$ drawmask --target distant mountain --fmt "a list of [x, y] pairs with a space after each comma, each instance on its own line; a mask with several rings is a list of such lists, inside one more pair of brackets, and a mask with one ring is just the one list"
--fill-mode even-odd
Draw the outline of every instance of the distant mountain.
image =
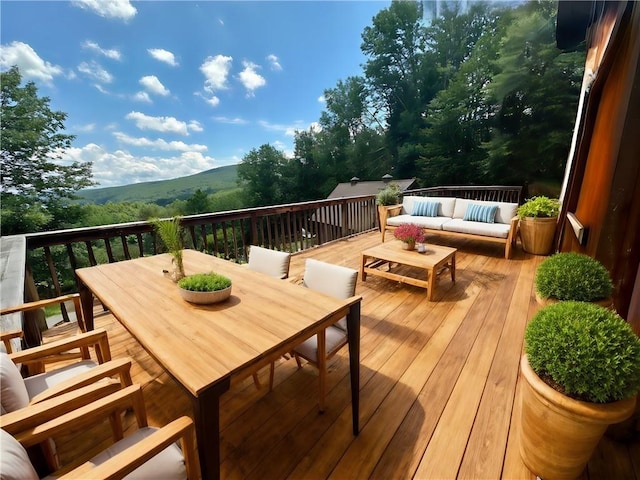
[[237, 165], [230, 165], [198, 173], [193, 175], [166, 180], [139, 183], [121, 186], [90, 189], [85, 189], [77, 192], [82, 202], [87, 203], [103, 204], [109, 202], [134, 202], [155, 203], [161, 205], [166, 205], [177, 199], [187, 199], [198, 189], [208, 193], [214, 193], [219, 191], [237, 188]]

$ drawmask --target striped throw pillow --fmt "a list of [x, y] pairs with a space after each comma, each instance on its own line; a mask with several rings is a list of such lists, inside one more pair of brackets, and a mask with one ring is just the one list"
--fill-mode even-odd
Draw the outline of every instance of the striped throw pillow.
[[436, 202], [420, 200], [416, 200], [413, 206], [412, 215], [416, 216], [437, 217], [438, 213], [440, 202]]
[[471, 221], [487, 223], [495, 223], [495, 217], [497, 213], [498, 207], [497, 205], [487, 205], [469, 204], [465, 213], [463, 220], [467, 221]]

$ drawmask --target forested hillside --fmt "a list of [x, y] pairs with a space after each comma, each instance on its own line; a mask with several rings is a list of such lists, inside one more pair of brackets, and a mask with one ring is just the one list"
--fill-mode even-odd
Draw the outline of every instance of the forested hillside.
[[108, 202], [116, 203], [121, 202], [133, 202], [154, 203], [162, 206], [166, 206], [176, 200], [186, 200], [199, 190], [207, 194], [212, 194], [218, 192], [237, 188], [237, 165], [231, 165], [205, 171], [194, 175], [161, 181], [147, 182], [114, 187], [87, 189], [77, 192], [81, 202], [86, 203], [104, 204]]

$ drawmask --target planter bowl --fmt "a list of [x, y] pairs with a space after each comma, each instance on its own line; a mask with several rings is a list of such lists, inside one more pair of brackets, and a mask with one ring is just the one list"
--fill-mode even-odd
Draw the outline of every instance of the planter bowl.
[[211, 304], [221, 302], [229, 298], [231, 294], [232, 287], [230, 286], [222, 290], [207, 292], [186, 290], [182, 288], [178, 287], [181, 296], [186, 302], [197, 304]]

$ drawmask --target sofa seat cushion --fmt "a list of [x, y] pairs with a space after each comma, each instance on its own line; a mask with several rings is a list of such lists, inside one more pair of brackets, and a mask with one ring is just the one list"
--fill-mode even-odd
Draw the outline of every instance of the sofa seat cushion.
[[446, 222], [452, 220], [448, 217], [436, 217], [416, 216], [405, 214], [387, 218], [387, 225], [392, 226], [398, 226], [402, 224], [410, 223], [415, 224], [421, 227], [437, 230], [442, 230], [442, 225]]
[[510, 224], [496, 223], [486, 223], [470, 221], [466, 221], [458, 218], [454, 218], [444, 223], [442, 229], [445, 231], [460, 233], [479, 235], [507, 239], [510, 229]]
[[518, 204], [516, 203], [497, 202], [461, 199], [456, 199], [455, 208], [452, 217], [455, 219], [464, 219], [468, 207], [470, 204], [481, 205], [496, 205], [498, 208], [494, 220], [495, 223], [505, 224], [509, 225], [513, 217], [516, 216]]

